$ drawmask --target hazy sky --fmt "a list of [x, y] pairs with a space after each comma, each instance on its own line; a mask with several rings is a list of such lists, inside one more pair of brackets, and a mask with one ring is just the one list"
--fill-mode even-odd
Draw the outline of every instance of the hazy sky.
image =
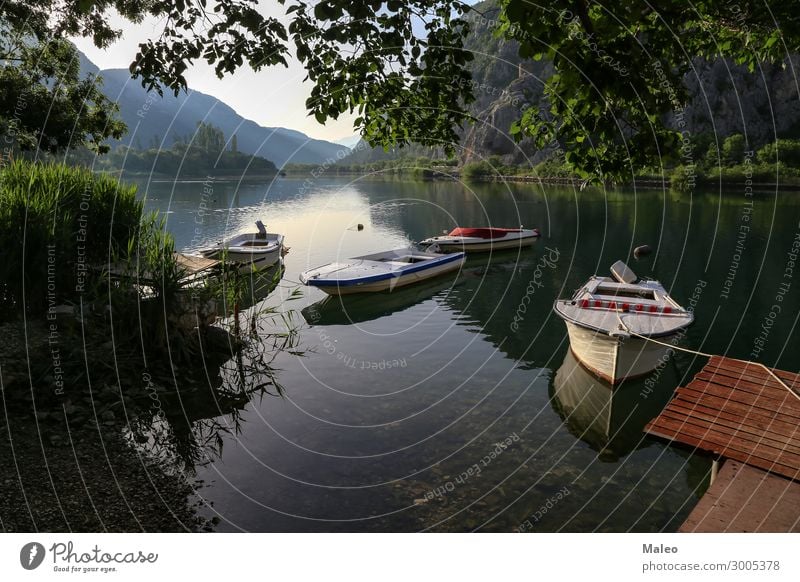
[[[325, 126], [318, 124], [314, 118], [307, 115], [304, 102], [310, 93], [310, 83], [304, 83], [305, 71], [297, 61], [291, 61], [288, 68], [280, 66], [268, 68], [256, 73], [245, 66], [233, 75], [218, 80], [212, 68], [203, 61], [195, 64], [186, 74], [189, 88], [212, 95], [226, 103], [243, 116], [265, 126], [276, 126], [299, 130], [311, 137], [333, 141], [354, 135], [352, 120], [355, 116], [343, 116], [338, 120], [328, 122]], [[97, 49], [90, 40], [79, 38], [72, 39], [78, 48], [101, 69], [118, 68], [128, 68], [136, 54], [139, 43], [158, 34], [153, 17], [136, 26], [117, 17], [111, 21], [124, 31], [122, 38], [107, 50]], [[283, 8], [276, 3], [267, 3], [262, 11], [281, 18]]]

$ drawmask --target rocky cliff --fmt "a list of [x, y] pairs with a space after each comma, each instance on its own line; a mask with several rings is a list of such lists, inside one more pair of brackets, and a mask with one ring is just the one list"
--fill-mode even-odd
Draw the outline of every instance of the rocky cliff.
[[[469, 109], [477, 121], [464, 127], [460, 144], [461, 162], [469, 162], [499, 155], [505, 164], [533, 165], [545, 158], [549, 152], [538, 151], [528, 139], [516, 144], [508, 132], [512, 123], [519, 118], [522, 109], [530, 104], [539, 104], [542, 99], [542, 84], [552, 72], [551, 64], [544, 61], [523, 61], [518, 55], [518, 43], [495, 37], [496, 2], [490, 1], [474, 5], [484, 15], [471, 17], [471, 33], [464, 46], [475, 55], [470, 65], [476, 99]], [[716, 134], [720, 142], [733, 133], [746, 134], [750, 147], [757, 147], [778, 138], [800, 138], [800, 89], [795, 78], [800, 59], [795, 57], [781, 65], [768, 65], [753, 73], [722, 59], [711, 62], [696, 59], [694, 71], [684, 79], [691, 98], [684, 111], [688, 131], [693, 134]], [[381, 152], [360, 151], [358, 162], [371, 161], [388, 155]], [[390, 151], [389, 156], [407, 155], [407, 148]]]

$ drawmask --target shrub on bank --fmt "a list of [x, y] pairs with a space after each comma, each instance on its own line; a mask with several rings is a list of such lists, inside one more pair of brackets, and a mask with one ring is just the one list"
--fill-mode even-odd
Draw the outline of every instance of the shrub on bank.
[[461, 173], [463, 179], [468, 181], [473, 180], [479, 180], [489, 178], [497, 174], [499, 170], [486, 161], [479, 161], [465, 164], [462, 168]]
[[794, 168], [800, 167], [800, 141], [788, 139], [780, 139], [775, 142], [767, 144], [757, 151], [756, 157], [759, 163], [766, 165], [775, 165], [776, 162], [780, 162]]
[[570, 168], [565, 164], [562, 158], [554, 157], [541, 162], [534, 167], [533, 175], [540, 178], [569, 178], [574, 176], [574, 174]]

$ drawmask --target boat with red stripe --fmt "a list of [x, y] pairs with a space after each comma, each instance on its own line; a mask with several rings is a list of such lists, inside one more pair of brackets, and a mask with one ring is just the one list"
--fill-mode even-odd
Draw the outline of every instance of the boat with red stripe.
[[598, 376], [613, 384], [628, 378], [645, 375], [665, 363], [670, 354], [670, 347], [680, 340], [684, 331], [693, 321], [693, 313], [681, 307], [658, 281], [640, 279], [620, 260], [611, 267], [612, 277], [594, 276], [569, 299], [556, 300], [554, 310], [566, 323], [572, 352], [582, 365]]
[[443, 252], [457, 251], [470, 252], [480, 252], [495, 251], [519, 248], [533, 244], [540, 235], [539, 229], [525, 229], [521, 226], [517, 228], [473, 227], [459, 227], [442, 236], [432, 237], [421, 241], [420, 245], [430, 247], [436, 245]]

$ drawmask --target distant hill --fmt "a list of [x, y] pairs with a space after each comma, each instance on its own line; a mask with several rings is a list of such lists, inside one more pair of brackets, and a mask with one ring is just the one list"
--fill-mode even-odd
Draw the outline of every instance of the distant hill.
[[264, 127], [237, 114], [232, 108], [216, 98], [198, 91], [190, 90], [175, 97], [171, 92], [165, 91], [163, 98], [142, 88], [139, 80], [132, 80], [127, 69], [100, 70], [81, 52], [81, 68], [84, 73], [99, 74], [103, 79], [103, 92], [110, 99], [118, 103], [121, 117], [128, 126], [128, 133], [119, 142], [137, 149], [147, 148], [157, 142], [165, 148], [171, 147], [174, 142], [194, 133], [198, 122], [204, 121], [222, 129], [227, 139], [236, 134], [238, 152], [265, 157], [279, 167], [287, 163], [322, 163], [328, 159], [337, 159], [337, 154], [344, 146], [326, 141], [313, 139], [298, 131], [279, 127]]

